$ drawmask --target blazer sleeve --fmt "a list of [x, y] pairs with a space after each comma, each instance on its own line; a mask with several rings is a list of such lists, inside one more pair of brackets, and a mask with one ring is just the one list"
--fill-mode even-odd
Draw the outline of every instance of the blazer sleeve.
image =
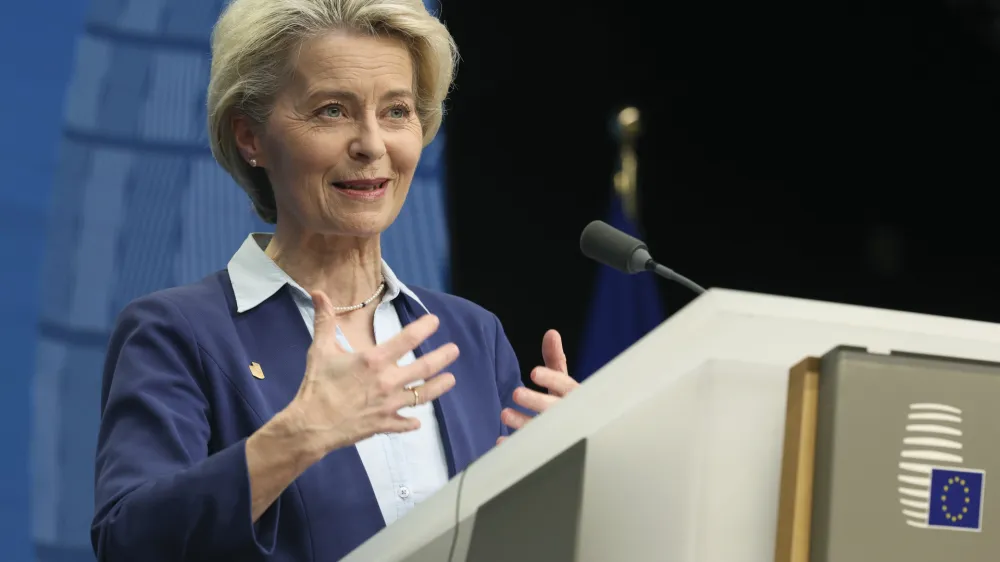
[[252, 524], [250, 487], [244, 440], [209, 455], [211, 410], [205, 393], [203, 359], [213, 361], [201, 352], [189, 322], [168, 296], [161, 293], [139, 299], [124, 309], [112, 334], [103, 375], [101, 415], [95, 466], [95, 514], [90, 535], [97, 560], [111, 562], [141, 560], [145, 562], [203, 560], [232, 560], [272, 553], [276, 539], [280, 498], [256, 524]]
[[[516, 404], [513, 400], [514, 390], [523, 385], [520, 366], [514, 350], [506, 336], [501, 323], [494, 314], [493, 319], [495, 323], [495, 341], [494, 345], [495, 357], [495, 371], [497, 379], [497, 387], [502, 408], [510, 407], [533, 417], [534, 413]], [[505, 436], [511, 433], [510, 428], [505, 425], [501, 424], [501, 434]]]

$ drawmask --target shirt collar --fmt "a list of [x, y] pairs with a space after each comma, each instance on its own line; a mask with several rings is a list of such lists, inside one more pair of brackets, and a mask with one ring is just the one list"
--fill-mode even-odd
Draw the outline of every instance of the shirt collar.
[[[251, 233], [231, 259], [227, 266], [236, 301], [238, 314], [254, 308], [272, 296], [286, 284], [311, 303], [308, 292], [299, 285], [271, 260], [264, 251], [272, 236], [268, 233]], [[382, 273], [386, 286], [382, 302], [390, 302], [402, 293], [416, 301], [425, 311], [429, 312], [420, 299], [403, 283], [398, 278], [384, 260], [382, 260]]]

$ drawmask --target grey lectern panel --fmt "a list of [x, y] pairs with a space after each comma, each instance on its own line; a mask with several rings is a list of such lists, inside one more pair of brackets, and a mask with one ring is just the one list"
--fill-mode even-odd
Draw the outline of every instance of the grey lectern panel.
[[1000, 474], [1000, 365], [937, 357], [872, 354], [862, 350], [841, 348], [824, 355], [821, 364], [810, 562], [940, 562], [950, 560], [965, 562], [996, 562], [1000, 553], [1000, 497], [992, 499], [986, 483], [989, 474]]
[[586, 440], [581, 440], [514, 485], [485, 503], [477, 510], [467, 560], [473, 562], [574, 562], [576, 553], [586, 456]]
[[441, 554], [447, 552], [453, 549], [457, 525], [447, 531], [430, 540], [426, 544], [409, 554], [406, 558], [406, 562], [450, 562]]

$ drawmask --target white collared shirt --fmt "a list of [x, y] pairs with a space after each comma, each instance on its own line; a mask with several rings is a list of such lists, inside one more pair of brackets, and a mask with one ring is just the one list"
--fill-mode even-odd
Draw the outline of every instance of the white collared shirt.
[[[403, 434], [379, 434], [355, 444], [368, 475], [385, 522], [389, 525], [409, 512], [416, 505], [443, 487], [449, 478], [442, 437], [432, 403], [426, 403], [415, 408], [407, 407], [399, 411], [400, 415], [419, 418], [421, 429]], [[273, 262], [264, 252], [271, 234], [255, 233], [249, 236], [229, 262], [228, 269], [236, 300], [238, 313], [242, 313], [259, 305], [287, 284], [292, 288], [291, 292], [310, 334], [313, 335], [315, 309], [310, 295]], [[384, 260], [381, 271], [387, 287], [374, 316], [374, 335], [377, 344], [381, 344], [399, 333], [403, 327], [392, 303], [402, 292], [426, 309], [421, 300], [397, 278]], [[336, 331], [338, 342], [348, 351], [353, 350], [339, 326]], [[397, 362], [401, 366], [412, 363], [416, 357], [411, 351]]]

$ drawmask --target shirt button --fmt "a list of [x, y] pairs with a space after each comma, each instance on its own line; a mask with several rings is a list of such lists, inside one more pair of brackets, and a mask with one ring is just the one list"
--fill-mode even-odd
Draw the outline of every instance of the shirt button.
[[398, 492], [398, 496], [402, 499], [406, 499], [410, 496], [411, 492], [409, 488], [404, 486], [399, 488]]

